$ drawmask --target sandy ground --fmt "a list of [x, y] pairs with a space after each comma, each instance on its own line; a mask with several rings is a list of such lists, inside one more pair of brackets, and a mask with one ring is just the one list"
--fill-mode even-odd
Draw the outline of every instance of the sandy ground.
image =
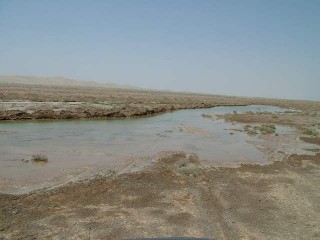
[[[51, 189], [43, 190], [21, 195], [0, 194], [0, 239], [122, 239], [138, 237], [170, 237], [174, 236], [205, 237], [212, 239], [320, 239], [320, 155], [319, 124], [320, 102], [314, 102], [223, 97], [218, 96], [130, 91], [122, 91], [117, 92], [101, 90], [85, 92], [83, 88], [70, 90], [67, 100], [86, 103], [102, 102], [123, 104], [123, 111], [127, 112], [130, 106], [137, 104], [142, 108], [165, 106], [170, 110], [172, 106], [184, 108], [207, 107], [214, 105], [251, 104], [267, 104], [299, 109], [301, 112], [278, 114], [236, 114], [220, 116], [228, 121], [254, 125], [272, 124], [293, 126], [297, 131], [293, 138], [288, 139], [284, 136], [272, 133], [262, 134], [260, 145], [273, 161], [268, 165], [242, 165], [235, 168], [208, 166], [194, 155], [180, 152], [170, 153], [155, 157], [147, 163], [135, 164], [122, 171], [114, 172]], [[3, 119], [29, 119], [24, 117], [18, 118], [4, 102], [16, 100], [41, 102], [47, 100], [57, 103], [57, 98], [67, 97], [67, 93], [56, 96], [57, 92], [65, 90], [58, 88], [52, 88], [38, 92], [33, 88], [26, 91], [25, 87], [12, 86], [0, 91]], [[297, 152], [292, 151], [300, 147], [303, 151]], [[23, 106], [19, 111], [25, 112]]]

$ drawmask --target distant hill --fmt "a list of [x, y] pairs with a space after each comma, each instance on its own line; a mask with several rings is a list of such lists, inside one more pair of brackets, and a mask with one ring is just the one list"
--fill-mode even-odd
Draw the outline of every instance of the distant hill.
[[0, 84], [12, 84], [33, 85], [37, 85], [58, 86], [84, 86], [95, 87], [116, 88], [130, 89], [134, 89], [137, 88], [129, 85], [120, 85], [113, 83], [99, 83], [92, 81], [83, 81], [70, 79], [62, 77], [44, 77], [24, 76], [0, 76]]

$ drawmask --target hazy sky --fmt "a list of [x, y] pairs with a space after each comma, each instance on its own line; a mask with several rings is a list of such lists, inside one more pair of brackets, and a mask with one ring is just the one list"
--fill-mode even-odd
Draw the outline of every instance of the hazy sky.
[[128, 84], [146, 88], [163, 89], [221, 94], [310, 99], [320, 100], [320, 0], [251, 0], [220, 1], [190, 0], [100, 1], [51, 1], [24, 1], [0, 0], [0, 75], [62, 76], [82, 80]]

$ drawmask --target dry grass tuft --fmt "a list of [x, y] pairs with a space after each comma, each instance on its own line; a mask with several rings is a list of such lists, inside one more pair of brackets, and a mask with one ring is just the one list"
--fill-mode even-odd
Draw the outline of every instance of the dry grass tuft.
[[47, 163], [48, 161], [48, 157], [46, 155], [42, 154], [33, 154], [31, 160], [34, 162], [42, 162]]

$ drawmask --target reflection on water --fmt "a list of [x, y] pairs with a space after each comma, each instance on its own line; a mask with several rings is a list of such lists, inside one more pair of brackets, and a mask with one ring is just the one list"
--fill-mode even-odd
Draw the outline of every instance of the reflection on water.
[[[239, 132], [232, 134], [226, 129], [235, 128], [222, 120], [214, 121], [202, 117], [201, 114], [219, 114], [250, 111], [254, 112], [259, 111], [277, 112], [286, 110], [277, 107], [267, 106], [240, 106], [236, 107], [219, 107], [207, 109], [183, 110], [147, 118], [115, 120], [104, 120], [48, 121], [39, 121], [12, 123], [0, 123], [0, 178], [19, 180], [37, 180], [55, 176], [60, 170], [89, 166], [115, 166], [131, 158], [154, 155], [162, 151], [181, 151], [197, 153], [201, 160], [206, 160], [214, 164], [229, 164], [241, 162], [252, 163], [261, 163], [265, 161], [264, 157], [255, 146], [251, 145], [246, 141], [254, 139], [245, 133]], [[27, 161], [36, 153], [46, 154], [50, 160], [47, 165], [39, 167]]]

